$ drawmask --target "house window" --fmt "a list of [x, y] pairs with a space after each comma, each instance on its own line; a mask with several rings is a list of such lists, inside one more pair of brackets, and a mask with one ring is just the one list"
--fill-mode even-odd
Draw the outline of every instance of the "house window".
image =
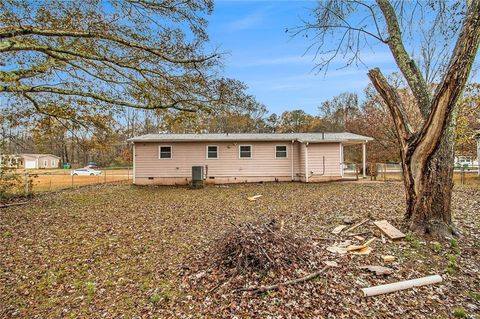
[[48, 160], [44, 160], [44, 166], [45, 168], [48, 167]]
[[51, 164], [52, 167], [56, 167], [56, 163], [54, 159], [53, 161], [52, 159]]
[[172, 147], [170, 146], [160, 146], [159, 149], [159, 158], [162, 159], [168, 159], [172, 158]]
[[287, 158], [287, 146], [285, 145], [277, 145], [275, 148], [275, 157], [278, 158]]
[[239, 148], [239, 157], [242, 158], [252, 158], [252, 146], [250, 145], [240, 145]]
[[217, 159], [218, 157], [218, 146], [214, 145], [211, 145], [207, 146], [207, 158], [210, 159]]

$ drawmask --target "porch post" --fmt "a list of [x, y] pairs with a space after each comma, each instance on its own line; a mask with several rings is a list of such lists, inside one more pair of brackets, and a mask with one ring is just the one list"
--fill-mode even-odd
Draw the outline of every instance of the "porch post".
[[362, 145], [362, 159], [363, 175], [364, 180], [366, 177], [366, 142], [363, 142]]

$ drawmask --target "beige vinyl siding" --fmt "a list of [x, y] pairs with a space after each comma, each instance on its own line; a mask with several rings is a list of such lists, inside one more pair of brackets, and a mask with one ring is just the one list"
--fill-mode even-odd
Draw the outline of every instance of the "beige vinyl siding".
[[[281, 178], [290, 180], [292, 175], [292, 158], [293, 160], [293, 174], [294, 180], [303, 180], [305, 160], [304, 144], [297, 142], [293, 143], [265, 142], [236, 143], [230, 142], [174, 142], [170, 143], [135, 143], [135, 178], [191, 178], [191, 166], [204, 166], [207, 177], [264, 177]], [[322, 156], [326, 156], [326, 176], [340, 176], [340, 143], [326, 143], [324, 144], [310, 144], [308, 153], [309, 157], [309, 170], [313, 170], [316, 175], [323, 166]], [[159, 145], [168, 145], [172, 147], [172, 159], [159, 159]], [[239, 158], [239, 145], [252, 145], [252, 158]], [[206, 159], [207, 145], [218, 145], [218, 159]], [[287, 158], [275, 158], [275, 145], [287, 145]]]
[[[191, 166], [208, 166], [208, 176], [216, 176], [220, 177], [229, 176], [291, 176], [291, 162], [289, 157], [280, 159], [275, 159], [275, 143], [269, 142], [237, 143], [215, 143], [218, 147], [218, 159], [206, 159], [206, 146], [213, 143], [187, 142], [168, 143], [172, 146], [172, 159], [158, 159], [158, 152], [159, 143], [135, 143], [135, 176], [140, 178], [143, 177], [191, 177]], [[239, 158], [239, 145], [252, 145], [252, 158]]]
[[57, 168], [59, 165], [60, 160], [58, 157], [47, 155], [34, 156], [30, 155], [21, 155], [24, 165], [24, 167], [26, 162], [27, 162], [31, 163], [32, 162], [36, 163], [34, 167], [28, 167], [31, 168]]
[[[318, 143], [314, 144], [308, 144], [308, 169], [311, 175], [313, 170], [313, 176], [321, 175], [326, 176], [341, 176], [341, 168], [340, 164], [341, 162], [340, 147], [340, 143]], [[325, 157], [325, 170], [323, 163], [323, 157]]]

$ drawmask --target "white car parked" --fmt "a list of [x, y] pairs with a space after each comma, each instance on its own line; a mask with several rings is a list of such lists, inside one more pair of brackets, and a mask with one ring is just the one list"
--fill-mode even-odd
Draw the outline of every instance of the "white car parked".
[[89, 168], [80, 168], [82, 169], [78, 169], [72, 170], [71, 175], [86, 176], [92, 176], [101, 175], [102, 173], [102, 171]]

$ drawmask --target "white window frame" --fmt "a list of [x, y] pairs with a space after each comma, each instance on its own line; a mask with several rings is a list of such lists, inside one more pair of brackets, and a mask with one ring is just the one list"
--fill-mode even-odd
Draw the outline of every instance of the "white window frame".
[[[278, 159], [288, 159], [288, 146], [285, 144], [278, 144], [277, 146], [276, 144], [274, 150], [275, 154], [275, 158]], [[285, 152], [286, 156], [284, 157], [277, 157], [277, 147], [279, 147], [280, 146], [285, 147]]]
[[47, 168], [48, 166], [48, 160], [44, 160], [44, 167]]
[[[206, 148], [206, 159], [213, 160], [219, 159], [219, 146], [217, 145], [207, 145]], [[212, 157], [211, 159], [209, 156], [209, 150], [208, 152], [209, 147], [216, 147], [216, 157]]]
[[[253, 157], [253, 146], [249, 144], [242, 144], [238, 146], [238, 153], [239, 159], [252, 159]], [[241, 148], [242, 146], [246, 146], [250, 147], [250, 157], [242, 157], [241, 154]]]
[[[173, 158], [173, 147], [170, 145], [159, 145], [158, 148], [158, 158], [162, 160], [169, 160]], [[162, 158], [161, 155], [161, 148], [164, 147], [170, 147], [170, 157], [168, 158]]]

